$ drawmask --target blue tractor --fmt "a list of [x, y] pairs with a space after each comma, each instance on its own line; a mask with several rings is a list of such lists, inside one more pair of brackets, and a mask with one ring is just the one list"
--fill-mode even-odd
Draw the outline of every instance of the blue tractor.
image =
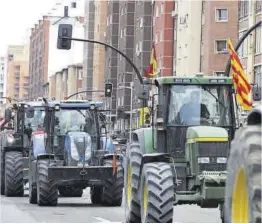
[[30, 176], [29, 181], [30, 187], [29, 199], [30, 203], [36, 203], [41, 206], [57, 205], [58, 201], [58, 196], [64, 196], [68, 197], [73, 196], [82, 196], [83, 189], [90, 187], [91, 200], [93, 204], [99, 204], [109, 206], [121, 206], [122, 202], [122, 195], [124, 179], [123, 178], [123, 165], [122, 167], [123, 156], [115, 150], [112, 140], [105, 135], [105, 123], [102, 111], [103, 103], [84, 101], [71, 101], [67, 100], [58, 103], [53, 102], [48, 104], [47, 103], [43, 130], [39, 130], [32, 134], [32, 156], [30, 160]]

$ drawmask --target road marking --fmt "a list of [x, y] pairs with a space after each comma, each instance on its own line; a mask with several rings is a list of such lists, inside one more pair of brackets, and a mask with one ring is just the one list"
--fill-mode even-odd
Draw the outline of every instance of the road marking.
[[112, 222], [108, 220], [100, 217], [92, 217], [94, 218], [101, 222], [105, 223]]

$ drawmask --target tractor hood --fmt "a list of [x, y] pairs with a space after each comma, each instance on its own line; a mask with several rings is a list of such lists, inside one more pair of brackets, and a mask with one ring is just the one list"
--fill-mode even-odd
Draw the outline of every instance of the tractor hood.
[[79, 131], [76, 131], [72, 132], [68, 132], [66, 136], [65, 143], [65, 149], [69, 155], [70, 155], [73, 160], [81, 161], [81, 162], [90, 160], [92, 155], [92, 146], [91, 137], [88, 133]]
[[229, 136], [228, 137], [228, 133], [226, 129], [220, 127], [202, 126], [196, 126], [192, 127], [189, 127], [187, 130], [187, 134], [186, 136], [187, 140], [201, 140], [201, 139], [205, 140], [216, 141], [216, 139], [224, 139], [224, 141], [227, 141]]

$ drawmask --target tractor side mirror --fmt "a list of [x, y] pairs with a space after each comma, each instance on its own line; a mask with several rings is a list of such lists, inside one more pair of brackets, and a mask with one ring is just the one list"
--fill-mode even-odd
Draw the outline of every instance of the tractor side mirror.
[[261, 87], [260, 87], [256, 84], [254, 87], [253, 85], [252, 92], [253, 101], [260, 101], [261, 99]]
[[34, 112], [35, 112], [33, 107], [28, 107], [26, 110], [26, 117], [29, 118], [33, 118], [34, 116]]
[[71, 37], [72, 39], [73, 26], [70, 24], [60, 24], [59, 27], [58, 32], [57, 45], [57, 49], [66, 50], [70, 50], [71, 48], [71, 41], [72, 43]]
[[8, 107], [5, 111], [5, 122], [7, 122], [7, 123], [11, 121], [12, 115], [12, 110], [9, 108]]

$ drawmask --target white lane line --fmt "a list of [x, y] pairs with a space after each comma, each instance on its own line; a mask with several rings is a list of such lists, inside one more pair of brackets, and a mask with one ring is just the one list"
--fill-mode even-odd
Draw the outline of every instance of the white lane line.
[[112, 221], [99, 217], [92, 217], [103, 223], [108, 223]]

